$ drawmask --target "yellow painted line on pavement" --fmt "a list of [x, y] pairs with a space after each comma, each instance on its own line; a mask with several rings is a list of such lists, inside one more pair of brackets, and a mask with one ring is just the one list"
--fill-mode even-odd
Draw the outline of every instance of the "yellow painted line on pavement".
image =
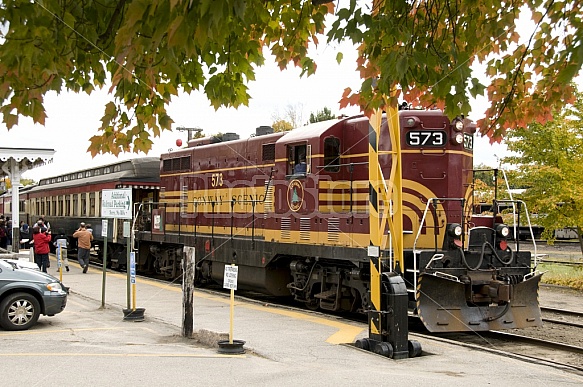
[[86, 331], [114, 330], [120, 330], [123, 328], [117, 328], [72, 328], [68, 329], [50, 330], [32, 330], [20, 331], [4, 332], [0, 332], [0, 336], [24, 335], [33, 335], [53, 333], [71, 332]]
[[[261, 306], [249, 303], [235, 302], [236, 306], [270, 313], [311, 322], [314, 323], [331, 327], [338, 329], [338, 331], [329, 337], [326, 341], [331, 344], [341, 344], [354, 342], [356, 338], [364, 329], [353, 325], [316, 316], [306, 313], [276, 308], [268, 306]], [[183, 293], [180, 287], [163, 284], [158, 282], [140, 278], [138, 282], [179, 293]], [[219, 302], [226, 304], [230, 304], [230, 299], [223, 297], [217, 296], [195, 291], [194, 296], [200, 298], [206, 299]], [[124, 278], [125, 276], [118, 274], [114, 274]]]
[[60, 357], [64, 356], [79, 357], [185, 357], [208, 358], [246, 358], [246, 355], [212, 354], [189, 354], [185, 353], [175, 354], [158, 354], [160, 353], [145, 354], [133, 353], [121, 354], [93, 353], [95, 354], [87, 353], [80, 353], [76, 352], [72, 353], [57, 353], [53, 352], [43, 353], [17, 353], [11, 352], [9, 353], [0, 353], [0, 357], [44, 357], [49, 356], [53, 357], [56, 356]]

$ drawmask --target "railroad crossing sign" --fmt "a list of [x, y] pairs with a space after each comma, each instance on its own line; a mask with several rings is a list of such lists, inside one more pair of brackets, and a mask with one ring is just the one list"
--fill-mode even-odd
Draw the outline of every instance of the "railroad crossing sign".
[[126, 189], [106, 189], [102, 190], [102, 217], [107, 218], [132, 219], [132, 191], [131, 187]]

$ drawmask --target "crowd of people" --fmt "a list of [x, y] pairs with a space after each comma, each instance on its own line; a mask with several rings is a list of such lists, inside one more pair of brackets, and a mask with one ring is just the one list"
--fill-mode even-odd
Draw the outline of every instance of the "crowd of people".
[[[63, 229], [58, 229], [56, 235], [53, 236], [50, 223], [46, 221], [43, 214], [31, 228], [25, 221], [20, 221], [19, 230], [19, 245], [20, 249], [31, 249], [34, 253], [34, 259], [41, 271], [46, 272], [50, 265], [49, 255], [51, 250], [51, 244], [55, 247], [57, 252], [66, 271], [70, 271], [67, 253], [68, 245], [68, 239]], [[80, 227], [74, 232], [73, 237], [77, 239], [78, 260], [84, 273], [87, 273], [89, 262], [91, 245], [94, 238], [90, 226], [81, 221]], [[7, 251], [12, 244], [12, 226], [10, 218], [0, 214], [0, 248]]]

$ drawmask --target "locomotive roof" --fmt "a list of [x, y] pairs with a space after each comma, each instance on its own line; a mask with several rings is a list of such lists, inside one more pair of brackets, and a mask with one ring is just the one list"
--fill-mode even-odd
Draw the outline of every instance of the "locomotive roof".
[[305, 141], [310, 138], [319, 137], [329, 129], [338, 123], [346, 119], [332, 119], [330, 120], [317, 122], [291, 130], [285, 134], [280, 141], [286, 142]]
[[38, 185], [31, 189], [30, 192], [41, 191], [46, 188], [61, 188], [113, 181], [152, 184], [158, 184], [160, 180], [159, 173], [160, 159], [157, 157], [142, 157], [117, 162], [81, 170], [47, 178], [41, 179]]

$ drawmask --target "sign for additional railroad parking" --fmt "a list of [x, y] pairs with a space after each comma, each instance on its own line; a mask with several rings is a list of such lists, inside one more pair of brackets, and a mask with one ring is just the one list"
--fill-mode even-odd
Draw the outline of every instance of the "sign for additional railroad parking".
[[106, 218], [132, 219], [132, 188], [126, 189], [106, 189], [102, 190], [102, 202], [101, 206], [102, 216]]
[[224, 279], [223, 288], [227, 289], [236, 290], [237, 290], [237, 288], [238, 266], [234, 265], [226, 265], [224, 271]]

